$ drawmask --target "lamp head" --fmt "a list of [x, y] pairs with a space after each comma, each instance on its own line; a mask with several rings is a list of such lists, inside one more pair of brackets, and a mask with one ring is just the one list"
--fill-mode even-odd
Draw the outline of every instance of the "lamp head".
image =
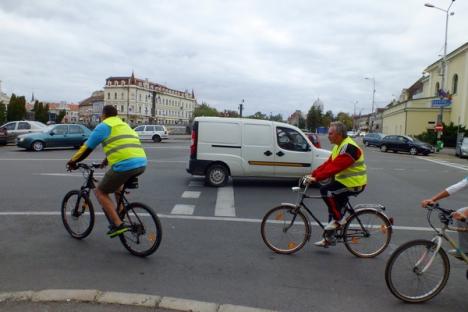
[[434, 7], [434, 5], [430, 3], [425, 3], [424, 6], [432, 8]]

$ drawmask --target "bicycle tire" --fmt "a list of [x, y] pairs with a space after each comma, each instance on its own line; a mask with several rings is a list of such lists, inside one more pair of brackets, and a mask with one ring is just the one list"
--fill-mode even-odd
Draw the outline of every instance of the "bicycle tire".
[[[94, 226], [95, 218], [94, 209], [92, 203], [87, 196], [83, 196], [83, 193], [79, 190], [72, 190], [67, 193], [62, 200], [61, 213], [62, 221], [67, 231], [73, 238], [82, 239], [88, 236], [91, 232]], [[76, 212], [74, 208], [78, 208]], [[87, 208], [88, 212], [85, 212]]]
[[[121, 221], [129, 225], [130, 230], [118, 236], [125, 248], [131, 253], [136, 256], [143, 257], [149, 256], [157, 250], [162, 240], [162, 229], [160, 221], [156, 213], [148, 206], [141, 203], [135, 202], [125, 206], [125, 214]], [[147, 219], [151, 221], [144, 223]], [[145, 239], [144, 243], [142, 239]]]
[[[347, 249], [354, 255], [361, 258], [371, 258], [375, 257], [381, 253], [386, 249], [390, 242], [392, 234], [392, 226], [390, 221], [384, 214], [377, 210], [373, 209], [364, 209], [356, 211], [348, 220], [343, 231], [344, 243]], [[363, 225], [366, 229], [366, 234], [362, 229]], [[361, 222], [359, 224], [358, 217]], [[370, 245], [370, 247], [366, 247], [366, 245]]]
[[[293, 212], [295, 208], [294, 206], [281, 205], [270, 210], [265, 215], [261, 224], [261, 235], [264, 242], [272, 251], [281, 254], [292, 254], [302, 249], [310, 237], [311, 232], [309, 223], [307, 218], [301, 211]], [[293, 224], [291, 223], [295, 215], [296, 217]]]
[[[393, 295], [404, 302], [413, 303], [419, 303], [427, 301], [435, 297], [445, 286], [448, 280], [450, 272], [450, 263], [447, 255], [444, 250], [440, 248], [431, 263], [429, 268], [423, 273], [419, 272], [415, 264], [425, 265], [430, 258], [430, 251], [437, 246], [434, 242], [427, 240], [413, 240], [402, 245], [394, 251], [387, 262], [385, 272], [385, 279], [388, 288]], [[428, 285], [429, 280], [436, 275], [435, 270], [439, 268], [443, 271], [440, 280], [428, 291], [414, 290], [423, 284]], [[406, 268], [399, 270], [404, 263], [408, 264]], [[410, 255], [415, 255], [414, 259], [410, 259]]]

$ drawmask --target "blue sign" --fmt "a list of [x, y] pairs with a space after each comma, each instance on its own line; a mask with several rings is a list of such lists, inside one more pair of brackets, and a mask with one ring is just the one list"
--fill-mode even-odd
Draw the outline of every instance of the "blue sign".
[[436, 100], [432, 100], [431, 105], [432, 103], [432, 107], [444, 107], [448, 106], [452, 104], [452, 101], [449, 99], [434, 99]]

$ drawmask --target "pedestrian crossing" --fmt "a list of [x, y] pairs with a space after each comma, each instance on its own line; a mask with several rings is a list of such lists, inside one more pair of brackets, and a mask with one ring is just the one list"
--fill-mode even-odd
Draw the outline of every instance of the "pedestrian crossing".
[[[196, 211], [197, 205], [197, 201], [200, 197], [203, 191], [193, 190], [192, 189], [205, 188], [204, 181], [193, 180], [188, 183], [188, 186], [190, 189], [183, 192], [180, 197], [184, 202], [191, 201], [189, 204], [185, 203], [176, 203], [173, 207], [170, 213], [172, 215], [194, 215]], [[217, 217], [236, 217], [236, 211], [234, 197], [234, 189], [231, 183], [229, 185], [222, 187], [217, 188], [216, 191], [217, 192], [216, 199], [214, 215]]]

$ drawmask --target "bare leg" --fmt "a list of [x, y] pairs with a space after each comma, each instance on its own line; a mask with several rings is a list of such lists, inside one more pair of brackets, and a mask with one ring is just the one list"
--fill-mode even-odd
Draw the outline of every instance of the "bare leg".
[[108, 216], [115, 226], [119, 226], [123, 223], [122, 222], [117, 213], [115, 210], [115, 206], [110, 197], [109, 194], [104, 193], [97, 188], [96, 189], [96, 196], [98, 200], [106, 214]]
[[[468, 253], [468, 232], [458, 232], [459, 244], [460, 248], [462, 252]], [[457, 221], [456, 226], [458, 227], [462, 227], [467, 228], [468, 226], [468, 222], [463, 222]], [[467, 207], [457, 210], [460, 212], [466, 211], [468, 208], [468, 207]]]
[[[122, 186], [114, 193], [115, 195], [116, 204], [117, 203], [119, 203], [121, 195], [122, 189], [123, 191], [123, 186]], [[118, 207], [117, 211], [120, 213], [124, 208], [123, 203], [119, 206], [121, 207]]]

